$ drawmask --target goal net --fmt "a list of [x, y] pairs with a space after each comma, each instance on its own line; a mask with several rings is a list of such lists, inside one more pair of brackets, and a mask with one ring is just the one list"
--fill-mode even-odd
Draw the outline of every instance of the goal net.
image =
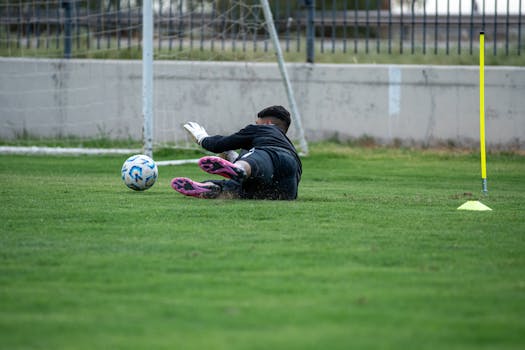
[[[298, 108], [280, 49], [280, 43], [267, 0], [239, 1], [227, 0], [201, 1], [165, 0], [108, 0], [86, 1], [43, 0], [38, 2], [22, 1], [0, 3], [0, 69], [3, 77], [0, 84], [1, 139], [12, 144], [25, 140], [42, 141], [42, 145], [49, 146], [51, 140], [70, 140], [87, 148], [106, 140], [127, 150], [147, 150], [147, 127], [148, 109], [151, 113], [151, 147], [154, 151], [166, 147], [179, 148], [196, 147], [181, 127], [185, 122], [191, 120], [199, 122], [212, 134], [230, 133], [254, 121], [257, 111], [271, 104], [282, 104], [291, 111], [294, 119], [289, 135], [305, 154], [307, 149]], [[147, 59], [143, 59], [148, 48], [152, 51], [151, 84], [147, 84]], [[144, 28], [147, 3], [151, 5], [151, 37]]]

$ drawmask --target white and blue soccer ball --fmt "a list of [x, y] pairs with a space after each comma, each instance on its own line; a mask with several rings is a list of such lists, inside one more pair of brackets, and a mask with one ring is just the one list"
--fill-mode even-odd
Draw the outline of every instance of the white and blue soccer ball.
[[126, 186], [136, 191], [143, 191], [152, 187], [158, 178], [158, 169], [156, 164], [153, 159], [146, 155], [140, 154], [129, 157], [123, 164], [121, 171], [122, 179]]

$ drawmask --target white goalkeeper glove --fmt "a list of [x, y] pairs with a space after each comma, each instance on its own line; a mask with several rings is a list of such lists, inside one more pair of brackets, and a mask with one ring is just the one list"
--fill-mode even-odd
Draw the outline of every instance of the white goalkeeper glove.
[[201, 145], [202, 140], [207, 137], [209, 136], [205, 129], [197, 123], [195, 122], [188, 122], [183, 126], [186, 130], [199, 145]]

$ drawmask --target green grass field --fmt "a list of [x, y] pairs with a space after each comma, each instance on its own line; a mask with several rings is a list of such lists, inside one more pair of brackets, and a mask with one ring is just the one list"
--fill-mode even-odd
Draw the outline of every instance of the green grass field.
[[[0, 342], [2, 349], [451, 349], [523, 349], [525, 345], [525, 156], [513, 154], [488, 154], [488, 197], [480, 197], [479, 157], [473, 153], [357, 148], [326, 144], [312, 146], [312, 155], [304, 160], [304, 174], [297, 202], [202, 200], [184, 197], [170, 189], [169, 182], [173, 176], [187, 176], [200, 180], [209, 177], [194, 165], [161, 167], [159, 180], [151, 190], [139, 193], [127, 189], [119, 178], [124, 156], [52, 157], [1, 155], [0, 291]], [[494, 210], [489, 212], [457, 211], [457, 207], [469, 199], [480, 200]]]

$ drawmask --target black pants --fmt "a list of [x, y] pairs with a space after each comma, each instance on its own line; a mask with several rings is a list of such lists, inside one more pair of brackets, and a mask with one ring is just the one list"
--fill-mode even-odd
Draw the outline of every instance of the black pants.
[[276, 148], [266, 149], [253, 149], [243, 155], [238, 159], [249, 163], [251, 167], [251, 176], [245, 180], [242, 184], [234, 180], [212, 181], [221, 186], [224, 192], [230, 192], [236, 194], [243, 199], [262, 199], [285, 200], [292, 200], [297, 198], [298, 186], [300, 179], [299, 165], [296, 159], [289, 151]]

